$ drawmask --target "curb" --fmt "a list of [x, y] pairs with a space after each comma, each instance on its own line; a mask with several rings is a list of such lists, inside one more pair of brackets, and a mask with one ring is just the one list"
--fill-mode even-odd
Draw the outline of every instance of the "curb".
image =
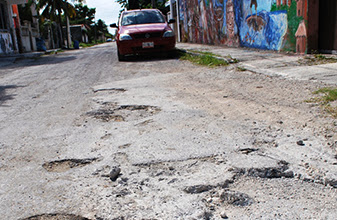
[[241, 62], [238, 59], [230, 57], [227, 58], [222, 56], [214, 56], [217, 54], [212, 55], [210, 54], [206, 54], [190, 51], [184, 49], [178, 48], [175, 49], [178, 51], [179, 51], [195, 56], [210, 56], [219, 60], [221, 60], [225, 61], [229, 64], [235, 64]]
[[38, 58], [44, 55], [50, 55], [54, 53], [57, 54], [57, 52], [61, 51], [60, 47], [59, 49], [55, 49], [49, 50], [42, 52], [43, 51], [25, 53], [17, 54], [12, 54], [0, 55], [0, 67], [1, 67], [13, 64], [15, 61], [23, 59], [31, 59]]

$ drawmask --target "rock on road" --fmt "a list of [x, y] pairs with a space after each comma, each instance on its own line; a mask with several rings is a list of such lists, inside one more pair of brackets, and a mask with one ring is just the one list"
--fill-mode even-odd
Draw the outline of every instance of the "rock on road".
[[337, 138], [336, 133], [337, 121], [324, 113], [318, 106], [304, 101], [313, 97], [312, 92], [327, 85], [318, 82], [298, 81], [237, 70], [234, 65], [211, 69], [175, 59], [143, 57], [124, 62], [117, 61], [115, 44], [109, 43], [85, 49], [68, 51], [35, 59], [17, 59], [15, 63], [2, 66], [0, 72], [0, 219], [264, 219], [337, 219], [337, 212]]

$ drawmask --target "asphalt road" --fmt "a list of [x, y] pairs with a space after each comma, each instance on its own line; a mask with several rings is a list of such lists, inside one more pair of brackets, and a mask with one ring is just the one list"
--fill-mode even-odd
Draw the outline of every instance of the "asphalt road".
[[0, 67], [0, 213], [1, 219], [195, 219], [337, 219], [337, 171], [336, 120], [325, 114], [319, 106], [304, 101], [313, 97], [312, 91], [327, 85], [317, 82], [292, 80], [237, 70], [234, 65], [213, 69], [197, 66], [185, 61], [154, 56], [133, 58], [127, 62], [117, 62], [115, 43], [109, 43], [89, 48], [64, 52], [35, 59], [18, 59], [13, 63]]

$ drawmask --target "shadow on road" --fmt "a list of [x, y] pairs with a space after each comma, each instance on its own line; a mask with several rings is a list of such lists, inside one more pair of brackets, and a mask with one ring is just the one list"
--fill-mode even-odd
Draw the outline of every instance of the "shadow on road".
[[174, 52], [168, 54], [164, 53], [144, 54], [132, 56], [127, 56], [125, 61], [121, 61], [124, 62], [147, 62], [160, 61], [176, 59], [179, 59], [180, 56], [178, 52], [174, 51]]
[[6, 107], [6, 105], [3, 105], [6, 101], [11, 100], [13, 100], [16, 95], [17, 94], [7, 94], [7, 90], [10, 89], [14, 89], [19, 87], [23, 87], [21, 86], [11, 85], [1, 86], [0, 84], [0, 107]]
[[15, 61], [8, 63], [4, 58], [3, 62], [0, 58], [0, 65], [1, 69], [12, 69], [26, 67], [32, 66], [43, 65], [57, 64], [65, 62], [68, 62], [76, 59], [76, 56], [53, 55], [50, 56], [46, 56], [29, 58], [27, 58], [19, 57], [21, 58], [12, 59]]

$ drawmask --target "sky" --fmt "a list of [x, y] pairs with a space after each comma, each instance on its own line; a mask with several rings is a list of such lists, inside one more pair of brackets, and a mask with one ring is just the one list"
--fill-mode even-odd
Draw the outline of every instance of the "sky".
[[99, 18], [100, 19], [104, 21], [107, 26], [108, 24], [110, 34], [115, 32], [115, 30], [109, 27], [109, 25], [113, 23], [117, 23], [119, 14], [119, 12], [121, 9], [120, 5], [114, 0], [85, 0], [84, 4], [88, 6], [90, 8], [96, 8], [96, 17], [95, 15], [96, 22]]

